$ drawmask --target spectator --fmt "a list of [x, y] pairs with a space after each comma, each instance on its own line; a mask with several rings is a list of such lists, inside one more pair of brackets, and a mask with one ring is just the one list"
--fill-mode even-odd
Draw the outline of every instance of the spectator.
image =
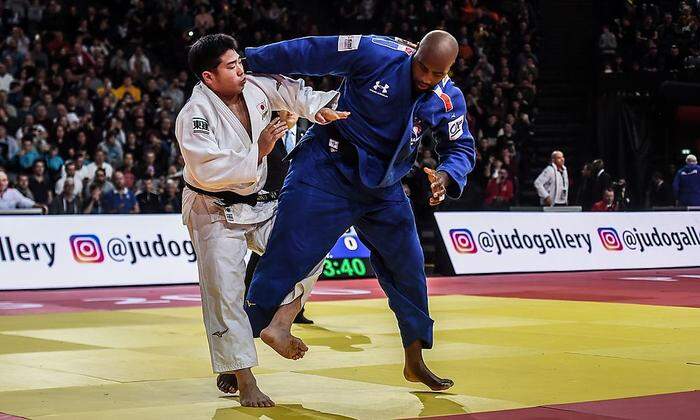
[[46, 172], [45, 163], [41, 160], [36, 160], [33, 166], [33, 171], [31, 176], [29, 179], [29, 187], [33, 195], [35, 201], [40, 204], [49, 205], [53, 198], [52, 184]]
[[131, 76], [125, 76], [122, 84], [120, 87], [113, 91], [113, 93], [117, 100], [121, 100], [124, 99], [125, 95], [129, 95], [135, 102], [141, 102], [141, 89], [133, 84], [133, 80]]
[[[603, 192], [607, 189], [611, 187], [611, 178], [609, 174], [605, 171], [604, 161], [601, 159], [597, 159], [592, 162], [591, 167], [592, 175], [593, 179], [592, 190], [592, 202], [596, 202], [602, 199]], [[588, 208], [584, 208], [584, 210], [588, 210]]]
[[29, 175], [25, 174], [20, 174], [17, 178], [16, 189], [23, 195], [33, 201], [36, 201], [32, 192], [29, 186]]
[[124, 184], [124, 177], [123, 173], [116, 171], [113, 176], [114, 188], [111, 192], [105, 193], [103, 199], [105, 209], [107, 213], [128, 214], [134, 214], [140, 212], [139, 206], [135, 196]]
[[580, 179], [577, 191], [575, 204], [581, 206], [583, 210], [587, 210], [591, 209], [594, 203], [593, 200], [593, 186], [592, 165], [589, 163], [585, 163], [581, 171], [581, 179]]
[[75, 192], [75, 184], [72, 178], [65, 179], [63, 186], [63, 191], [53, 200], [49, 209], [49, 213], [54, 215], [77, 214], [82, 213], [82, 206], [80, 198]]
[[71, 179], [73, 182], [74, 190], [79, 193], [83, 191], [83, 184], [82, 179], [77, 172], [76, 163], [72, 161], [68, 161], [64, 166], [66, 172], [57, 180], [54, 191], [56, 195], [59, 195], [64, 189], [63, 185], [67, 179]]
[[14, 77], [9, 73], [7, 71], [7, 67], [3, 64], [0, 63], [0, 91], [10, 92], [10, 84], [14, 81]]
[[141, 213], [146, 214], [161, 213], [162, 209], [159, 195], [155, 191], [152, 179], [145, 179], [143, 182], [143, 189], [136, 197]]
[[96, 172], [99, 169], [103, 169], [107, 178], [111, 178], [113, 174], [113, 168], [111, 164], [106, 161], [106, 156], [103, 150], [98, 149], [95, 153], [95, 161], [87, 165], [85, 171], [85, 175], [88, 180], [91, 181], [95, 178]]
[[64, 159], [60, 156], [58, 147], [53, 144], [50, 148], [49, 154], [46, 158], [46, 164], [49, 174], [50, 179], [53, 180], [58, 178], [64, 165]]
[[512, 203], [514, 195], [514, 190], [512, 181], [508, 177], [508, 171], [505, 169], [500, 169], [497, 178], [492, 178], [489, 182], [486, 189], [486, 197], [484, 201], [487, 208], [492, 209], [507, 209], [510, 204]]
[[617, 40], [616, 35], [612, 33], [607, 25], [603, 26], [603, 31], [599, 38], [598, 44], [601, 54], [608, 55], [615, 55], [617, 48]]
[[673, 206], [675, 203], [672, 187], [664, 180], [662, 174], [657, 171], [652, 174], [651, 184], [647, 193], [648, 195], [648, 207], [662, 207]]
[[591, 210], [595, 212], [611, 212], [618, 211], [617, 204], [615, 201], [615, 194], [613, 189], [609, 188], [604, 191], [603, 195], [603, 199], [599, 201], [594, 204]]
[[36, 203], [32, 200], [22, 195], [20, 192], [13, 188], [9, 188], [9, 180], [6, 172], [0, 170], [0, 210], [8, 210], [30, 208], [34, 207], [41, 208], [45, 210], [45, 206]]
[[540, 204], [544, 206], [564, 206], [568, 205], [568, 196], [569, 182], [567, 169], [564, 165], [565, 161], [564, 154], [560, 151], [554, 151], [551, 155], [551, 164], [544, 168], [535, 181], [534, 185], [540, 199]]
[[83, 184], [89, 189], [83, 192], [83, 195], [87, 196], [94, 185], [100, 188], [102, 194], [106, 194], [112, 192], [115, 187], [109, 180], [104, 169], [96, 169], [95, 176], [93, 182]]
[[124, 153], [123, 165], [118, 169], [124, 174], [125, 180], [125, 184], [129, 189], [133, 189], [136, 182], [136, 172], [134, 164], [134, 155], [131, 153]]
[[700, 166], [695, 155], [690, 154], [686, 158], [686, 165], [677, 172], [673, 182], [673, 188], [674, 194], [679, 205], [684, 206], [700, 206]]
[[[152, 71], [151, 70], [150, 60], [146, 56], [143, 51], [142, 47], [137, 47], [134, 53], [128, 62], [129, 70], [132, 74], [145, 75], [150, 75]], [[132, 94], [132, 95], [137, 102], [141, 101], [139, 96], [138, 100], [136, 95]], [[130, 82], [131, 80], [130, 76], [129, 78]]]
[[182, 198], [178, 190], [177, 183], [171, 180], [170, 180], [165, 183], [165, 191], [160, 198], [160, 202], [161, 206], [163, 212], [168, 213], [180, 213], [181, 211]]
[[18, 152], [19, 151], [19, 147], [15, 138], [9, 135], [7, 131], [7, 127], [3, 124], [0, 124], [0, 165], [6, 164], [11, 161]]
[[22, 140], [22, 146], [19, 152], [15, 155], [15, 159], [19, 168], [20, 172], [26, 172], [33, 167], [34, 163], [40, 158], [40, 154], [36, 150], [31, 136], [25, 136]]
[[106, 139], [98, 145], [98, 149], [104, 153], [106, 157], [106, 161], [113, 167], [120, 167], [123, 162], [123, 152], [122, 145], [117, 140], [117, 132], [111, 131], [106, 134]]
[[83, 209], [83, 214], [101, 214], [106, 213], [104, 206], [102, 191], [98, 185], [93, 184], [89, 187], [89, 191], [86, 197], [90, 197], [86, 201], [86, 203]]

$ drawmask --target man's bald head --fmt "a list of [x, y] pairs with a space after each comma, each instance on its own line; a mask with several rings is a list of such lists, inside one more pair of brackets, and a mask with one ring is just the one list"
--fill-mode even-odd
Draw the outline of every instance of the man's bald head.
[[454, 63], [457, 57], [459, 50], [459, 46], [457, 41], [450, 33], [440, 30], [434, 30], [425, 35], [419, 44], [418, 49], [414, 57], [413, 68], [412, 66], [414, 84], [417, 90], [422, 91], [431, 89], [443, 78], [449, 73], [450, 68]]
[[456, 59], [459, 49], [458, 41], [448, 32], [440, 30], [434, 30], [425, 35], [420, 42], [417, 54], [422, 57], [433, 57], [446, 61], [451, 65]]

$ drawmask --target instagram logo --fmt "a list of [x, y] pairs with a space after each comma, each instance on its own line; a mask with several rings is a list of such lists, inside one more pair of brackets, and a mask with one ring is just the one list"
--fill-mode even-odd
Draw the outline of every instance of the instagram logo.
[[618, 234], [614, 228], [607, 227], [605, 228], [598, 228], [598, 233], [601, 241], [605, 249], [609, 251], [621, 251], [623, 248], [623, 246], [618, 235]]
[[467, 254], [473, 254], [477, 252], [477, 248], [471, 232], [466, 229], [451, 229], [449, 233], [454, 247], [458, 253]]
[[71, 251], [76, 262], [83, 263], [101, 263], [104, 259], [104, 257], [99, 239], [96, 235], [71, 235], [70, 238]]

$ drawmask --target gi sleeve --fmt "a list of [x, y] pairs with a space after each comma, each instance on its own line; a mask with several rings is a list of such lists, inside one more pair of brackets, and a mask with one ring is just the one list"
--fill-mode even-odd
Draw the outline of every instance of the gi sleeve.
[[232, 135], [237, 133], [217, 133], [218, 127], [214, 124], [213, 111], [201, 104], [189, 102], [178, 115], [176, 122], [176, 134], [188, 171], [202, 188], [214, 191], [219, 191], [234, 185], [250, 185], [257, 182], [258, 172], [258, 150], [256, 146], [238, 152], [232, 149], [221, 149], [215, 136]]
[[364, 53], [370, 48], [371, 40], [359, 35], [341, 35], [339, 36], [319, 36], [299, 38], [267, 45], [245, 49], [245, 64], [248, 70], [257, 73], [294, 74], [316, 76], [332, 75], [344, 77], [351, 77], [366, 69], [367, 65], [364, 63], [369, 54]]
[[541, 199], [545, 199], [550, 196], [549, 192], [546, 188], [547, 185], [551, 184], [552, 180], [552, 175], [551, 166], [546, 167], [534, 181], [534, 186], [538, 194]]
[[436, 170], [445, 172], [449, 175], [452, 181], [447, 188], [446, 194], [452, 198], [459, 198], [467, 182], [467, 176], [474, 168], [476, 155], [474, 138], [470, 132], [466, 116], [466, 104], [461, 91], [453, 86], [451, 95], [440, 104], [441, 108], [433, 114], [432, 124], [435, 136], [438, 141], [436, 148], [439, 158], [439, 164]]
[[270, 76], [266, 75], [256, 75], [247, 77], [261, 88], [270, 102], [272, 110], [288, 110], [315, 123], [319, 123], [315, 119], [315, 115], [321, 108], [326, 107], [334, 109], [337, 107], [338, 99], [340, 94], [336, 91], [316, 91], [309, 87], [305, 86], [305, 82], [301, 79], [293, 79], [279, 75]]

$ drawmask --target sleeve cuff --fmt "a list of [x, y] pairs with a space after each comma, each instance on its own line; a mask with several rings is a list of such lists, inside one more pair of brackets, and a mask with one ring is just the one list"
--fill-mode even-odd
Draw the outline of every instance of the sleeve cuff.
[[311, 110], [310, 116], [309, 120], [316, 124], [325, 125], [326, 124], [320, 122], [315, 119], [316, 114], [324, 107], [330, 108], [334, 110], [337, 108], [340, 95], [340, 93], [336, 91], [330, 91], [324, 93], [318, 106], [312, 109]]
[[457, 181], [455, 175], [447, 169], [438, 167], [437, 172], [442, 172], [446, 173], [449, 177], [451, 181], [446, 188], [446, 195], [451, 198], [457, 199], [461, 196], [463, 189], [464, 185]]

